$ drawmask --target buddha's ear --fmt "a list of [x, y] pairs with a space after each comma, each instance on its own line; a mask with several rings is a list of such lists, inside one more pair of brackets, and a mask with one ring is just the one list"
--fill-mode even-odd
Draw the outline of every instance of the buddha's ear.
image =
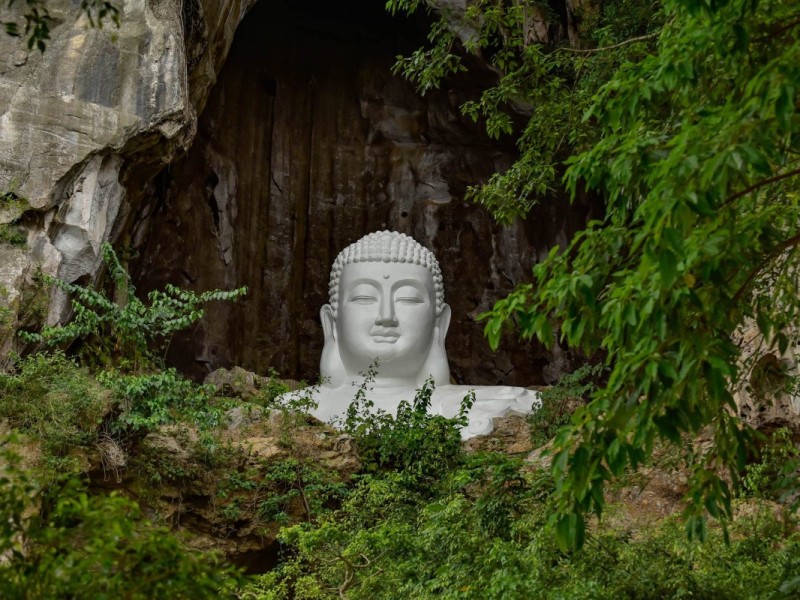
[[435, 327], [434, 336], [428, 356], [421, 370], [417, 384], [422, 385], [429, 376], [433, 378], [434, 384], [438, 387], [450, 384], [450, 377], [449, 364], [446, 353], [445, 346], [445, 341], [451, 318], [451, 311], [449, 306], [445, 304], [435, 322]]
[[323, 329], [324, 339], [324, 344], [320, 361], [320, 376], [323, 380], [323, 387], [338, 387], [346, 381], [347, 375], [340, 356], [336, 332], [336, 325], [333, 310], [330, 304], [325, 304], [320, 311], [320, 317]]
[[451, 319], [451, 310], [448, 304], [444, 304], [441, 312], [437, 319], [437, 334], [438, 338], [437, 342], [444, 347], [445, 340], [449, 327]]
[[336, 343], [336, 339], [335, 318], [333, 314], [333, 310], [331, 304], [324, 304], [320, 310], [320, 317], [323, 329], [324, 339], [326, 347], [329, 342]]

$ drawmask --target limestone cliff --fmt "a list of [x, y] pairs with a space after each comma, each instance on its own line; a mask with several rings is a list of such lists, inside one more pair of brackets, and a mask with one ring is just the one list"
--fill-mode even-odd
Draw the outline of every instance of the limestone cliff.
[[[16, 310], [37, 269], [71, 282], [96, 280], [100, 264], [100, 244], [117, 239], [128, 230], [132, 210], [140, 201], [139, 189], [189, 145], [195, 133], [196, 111], [213, 81], [214, 61], [222, 61], [246, 7], [237, 2], [226, 2], [224, 19], [218, 14], [224, 7], [213, 3], [207, 11], [214, 29], [206, 37], [214, 42], [214, 51], [206, 49], [195, 70], [207, 76], [196, 76], [191, 94], [187, 74], [186, 7], [179, 2], [134, 0], [121, 5], [121, 29], [91, 29], [74, 3], [56, 1], [47, 3], [55, 20], [46, 52], [27, 51], [22, 41], [4, 35], [0, 37], [0, 144], [0, 224], [15, 223], [27, 232], [27, 245], [0, 248], [4, 301]], [[69, 317], [67, 300], [56, 293], [49, 300], [48, 321], [57, 322]], [[12, 342], [8, 326], [0, 344], [0, 354], [8, 350]]]

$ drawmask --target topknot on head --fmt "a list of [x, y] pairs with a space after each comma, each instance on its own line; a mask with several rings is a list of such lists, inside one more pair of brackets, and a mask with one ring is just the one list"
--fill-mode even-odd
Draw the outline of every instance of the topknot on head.
[[361, 262], [390, 262], [415, 264], [425, 267], [431, 274], [433, 279], [436, 299], [436, 316], [440, 314], [444, 306], [444, 296], [443, 281], [439, 264], [432, 252], [407, 235], [402, 233], [385, 230], [368, 234], [341, 251], [335, 260], [331, 270], [329, 284], [329, 300], [334, 316], [337, 315], [339, 282], [344, 265]]

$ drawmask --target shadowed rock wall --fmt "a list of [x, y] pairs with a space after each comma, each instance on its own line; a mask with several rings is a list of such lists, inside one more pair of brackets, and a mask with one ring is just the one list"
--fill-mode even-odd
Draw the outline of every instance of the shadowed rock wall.
[[201, 326], [173, 340], [168, 361], [199, 378], [215, 367], [237, 364], [262, 373], [272, 366], [283, 376], [315, 378], [323, 339], [317, 311], [327, 300], [328, 270], [338, 251], [368, 232], [388, 228], [408, 233], [435, 252], [443, 269], [446, 297], [454, 312], [447, 344], [455, 380], [479, 384], [536, 384], [560, 371], [559, 355], [549, 355], [537, 347], [509, 339], [499, 354], [491, 353], [474, 318], [525, 278], [536, 258], [565, 237], [565, 225], [583, 220], [565, 204], [562, 213], [536, 214], [530, 223], [500, 229], [481, 208], [464, 203], [464, 190], [513, 162], [514, 144], [488, 140], [477, 126], [461, 118], [457, 106], [476, 92], [475, 82], [454, 81], [448, 88], [422, 98], [402, 79], [389, 74], [396, 55], [417, 47], [423, 40], [424, 24], [386, 16], [380, 2], [303, 3], [275, 0], [258, 4], [241, 23], [229, 55], [198, 124], [198, 134], [187, 156], [169, 167], [156, 179], [133, 234], [141, 256], [135, 266], [142, 292], [169, 282], [199, 290], [247, 285], [251, 292], [237, 305], [213, 306]]

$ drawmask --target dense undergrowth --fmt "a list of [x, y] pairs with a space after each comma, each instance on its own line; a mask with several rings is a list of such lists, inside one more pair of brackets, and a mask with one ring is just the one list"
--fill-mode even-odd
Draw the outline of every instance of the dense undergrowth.
[[[357, 477], [339, 509], [284, 529], [281, 535], [287, 549], [280, 567], [244, 587], [241, 597], [260, 600], [336, 598], [390, 599], [399, 598], [784, 598], [800, 591], [800, 536], [792, 512], [767, 499], [777, 493], [772, 480], [759, 478], [762, 471], [784, 467], [797, 452], [784, 435], [752, 470], [754, 484], [736, 500], [738, 516], [727, 530], [712, 528], [705, 543], [688, 540], [682, 521], [676, 517], [636, 524], [628, 518], [630, 507], [622, 502], [611, 506], [604, 522], [592, 522], [583, 551], [562, 552], [551, 524], [554, 483], [549, 471], [521, 458], [497, 453], [464, 453], [458, 442], [458, 419], [448, 421], [426, 414], [428, 394], [424, 388], [413, 403], [400, 408], [397, 417], [362, 415], [353, 432], [363, 453], [364, 471]], [[537, 416], [531, 433], [535, 439], [554, 425]], [[572, 378], [548, 400], [557, 404], [566, 391], [576, 389], [577, 378]]]
[[[584, 550], [568, 553], [559, 549], [549, 519], [554, 484], [548, 471], [518, 457], [494, 453], [465, 453], [459, 441], [458, 422], [426, 414], [429, 395], [424, 391], [394, 417], [354, 411], [347, 427], [361, 450], [362, 469], [348, 482], [333, 482], [313, 456], [288, 458], [252, 471], [237, 469], [214, 421], [197, 418], [204, 410], [214, 415], [236, 405], [293, 412], [295, 408], [276, 405], [277, 386], [250, 401], [216, 396], [207, 388], [184, 380], [172, 390], [186, 397], [168, 408], [159, 424], [135, 426], [123, 417], [120, 389], [62, 354], [34, 354], [19, 361], [16, 371], [0, 375], [0, 414], [4, 429], [16, 431], [15, 443], [4, 442], [0, 489], [0, 508], [9, 518], [0, 525], [0, 554], [11, 558], [0, 565], [0, 591], [4, 598], [303, 598], [790, 598], [800, 590], [800, 537], [794, 516], [775, 502], [774, 471], [791, 459], [791, 441], [781, 435], [749, 473], [752, 484], [735, 503], [739, 514], [726, 532], [712, 527], [705, 542], [689, 541], [677, 517], [640, 524], [628, 520], [626, 503], [613, 504], [604, 521], [590, 525]], [[134, 439], [146, 430], [157, 430], [166, 421], [206, 433], [197, 443], [198, 452], [206, 454], [201, 467], [228, 474], [219, 487], [221, 510], [231, 511], [231, 518], [241, 518], [244, 506], [223, 499], [260, 485], [262, 519], [286, 524], [280, 535], [283, 551], [278, 569], [245, 579], [224, 565], [223, 557], [188, 550], [168, 529], [144, 518], [137, 503], [121, 495], [89, 494], [81, 457], [96, 450], [103, 436], [110, 436], [136, 454]], [[152, 486], [190, 476], [151, 456], [132, 456], [129, 469], [148, 465]], [[290, 519], [284, 508], [302, 494], [309, 509], [302, 519]], [[299, 420], [285, 420], [284, 443], [290, 446]], [[532, 430], [535, 437], [553, 425], [539, 417]], [[27, 452], [23, 469], [15, 456]], [[30, 446], [40, 449], [31, 460]]]

